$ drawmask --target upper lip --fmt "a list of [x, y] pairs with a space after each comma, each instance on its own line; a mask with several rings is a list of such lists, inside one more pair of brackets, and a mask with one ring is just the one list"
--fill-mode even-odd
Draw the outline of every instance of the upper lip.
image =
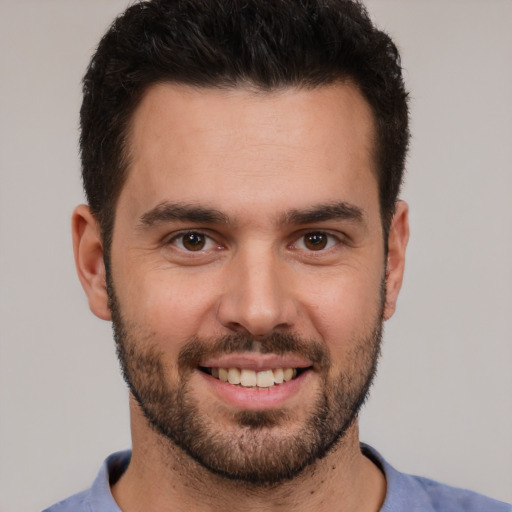
[[219, 368], [240, 368], [258, 371], [280, 368], [306, 368], [312, 366], [311, 362], [299, 356], [289, 355], [263, 354], [227, 354], [210, 358], [201, 362], [200, 366], [208, 368], [216, 367]]

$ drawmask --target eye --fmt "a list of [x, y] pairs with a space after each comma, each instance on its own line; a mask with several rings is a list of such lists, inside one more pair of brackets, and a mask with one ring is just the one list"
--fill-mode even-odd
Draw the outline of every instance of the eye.
[[309, 232], [305, 234], [294, 244], [294, 248], [297, 249], [312, 251], [321, 251], [335, 246], [339, 241], [335, 236], [325, 232], [318, 231], [316, 232]]
[[190, 231], [186, 232], [183, 232], [177, 235], [170, 240], [170, 243], [183, 250], [191, 252], [195, 252], [207, 250], [214, 248], [216, 244], [211, 238], [203, 233], [195, 231]]

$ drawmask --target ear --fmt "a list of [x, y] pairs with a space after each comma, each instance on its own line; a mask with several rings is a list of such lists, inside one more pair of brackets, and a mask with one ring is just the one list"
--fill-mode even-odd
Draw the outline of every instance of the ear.
[[395, 313], [397, 299], [402, 283], [405, 265], [405, 256], [409, 235], [408, 204], [403, 201], [399, 201], [396, 206], [388, 237], [388, 250], [386, 272], [386, 299], [384, 313], [384, 319], [387, 320]]
[[75, 263], [78, 276], [84, 290], [88, 298], [89, 306], [92, 312], [98, 317], [105, 320], [110, 320], [111, 316], [108, 301], [106, 282], [106, 275], [103, 257], [103, 245], [101, 239], [99, 226], [87, 205], [80, 205], [74, 211], [72, 217], [72, 232]]

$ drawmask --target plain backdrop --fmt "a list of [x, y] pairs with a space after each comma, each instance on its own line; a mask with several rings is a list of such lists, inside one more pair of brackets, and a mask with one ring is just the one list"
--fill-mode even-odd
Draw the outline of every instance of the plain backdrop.
[[[405, 281], [396, 316], [388, 323], [379, 375], [361, 418], [361, 439], [375, 446], [398, 469], [479, 491], [512, 502], [512, 30], [512, 2], [508, 0], [371, 0], [367, 5], [378, 25], [390, 33], [401, 49], [406, 81], [411, 92], [412, 142], [403, 197], [410, 202], [412, 231]], [[127, 393], [118, 369], [109, 325], [91, 315], [74, 271], [70, 233], [70, 216], [74, 206], [83, 201], [77, 152], [80, 81], [92, 51], [112, 18], [128, 4], [125, 0], [0, 0], [0, 512], [36, 511], [90, 485], [103, 459], [111, 452], [130, 446]]]

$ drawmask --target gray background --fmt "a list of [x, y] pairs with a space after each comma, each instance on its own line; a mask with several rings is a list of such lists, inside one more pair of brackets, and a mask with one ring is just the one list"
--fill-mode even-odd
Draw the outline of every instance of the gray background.
[[[367, 4], [377, 23], [394, 37], [401, 49], [407, 82], [412, 94], [412, 140], [404, 198], [410, 202], [412, 231], [405, 281], [396, 316], [387, 325], [382, 364], [371, 398], [362, 414], [362, 439], [378, 448], [396, 467], [512, 501], [512, 96], [512, 2], [508, 0], [371, 0]], [[77, 130], [81, 78], [91, 52], [114, 15], [128, 3], [124, 0], [0, 0], [0, 511], [13, 512], [36, 510], [90, 485], [103, 458], [110, 452], [130, 446], [127, 394], [118, 370], [109, 325], [91, 315], [73, 268], [69, 218], [74, 206], [83, 201], [77, 154]]]

